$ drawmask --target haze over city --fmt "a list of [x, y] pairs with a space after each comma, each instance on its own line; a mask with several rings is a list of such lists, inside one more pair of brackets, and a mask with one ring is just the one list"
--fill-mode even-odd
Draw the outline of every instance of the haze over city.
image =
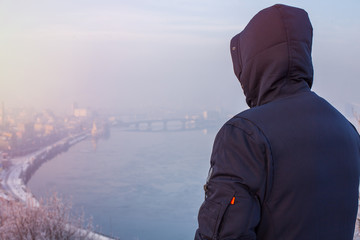
[[[207, 180], [213, 146], [220, 146], [213, 140], [226, 119], [248, 108], [240, 85], [234, 74], [230, 53], [230, 39], [241, 31], [255, 14], [264, 8], [280, 3], [304, 8], [308, 13], [314, 29], [313, 45], [314, 83], [312, 89], [339, 109], [359, 130], [360, 122], [359, 66], [360, 45], [360, 0], [331, 1], [295, 0], [274, 1], [270, 0], [156, 0], [75, 0], [0, 0], [0, 209], [6, 221], [1, 221], [0, 237], [8, 239], [22, 239], [13, 235], [20, 232], [17, 223], [30, 224], [30, 230], [43, 236], [46, 230], [33, 230], [44, 225], [53, 229], [48, 223], [54, 223], [63, 232], [75, 231], [82, 236], [84, 224], [68, 226], [69, 221], [62, 225], [48, 217], [42, 201], [54, 193], [64, 199], [71, 199], [73, 214], [84, 208], [84, 216], [93, 219], [94, 226], [89, 231], [126, 240], [177, 240], [192, 239], [197, 228], [199, 208], [204, 200], [204, 185]], [[328, 134], [317, 134], [315, 144], [321, 137], [336, 143]], [[20, 220], [29, 213], [42, 221]], [[325, 144], [321, 144], [321, 155], [330, 156], [324, 149]], [[323, 126], [338, 130], [330, 121]], [[286, 116], [285, 122], [298, 127]], [[341, 184], [330, 177], [338, 187], [347, 185]], [[34, 215], [29, 209], [42, 211]], [[359, 116], [356, 120], [352, 107]], [[294, 131], [283, 131], [292, 135]], [[101, 235], [102, 239], [111, 239]]]
[[[241, 31], [254, 14], [263, 8], [277, 3], [269, 0], [255, 1], [221, 1], [207, 0], [191, 1], [187, 0], [159, 1], [136, 0], [132, 1], [42, 1], [2, 0], [0, 4], [0, 85], [0, 100], [10, 107], [33, 106], [40, 109], [49, 108], [55, 111], [68, 112], [73, 101], [85, 107], [104, 108], [114, 112], [141, 111], [145, 109], [199, 110], [208, 109], [224, 109], [234, 114], [246, 108], [241, 88], [234, 75], [229, 52], [229, 40], [236, 34]], [[335, 1], [281, 1], [281, 3], [297, 6], [308, 10], [314, 29], [313, 58], [315, 73], [313, 90], [340, 108], [345, 104], [360, 102], [358, 63], [360, 35], [360, 2], [355, 0]]]

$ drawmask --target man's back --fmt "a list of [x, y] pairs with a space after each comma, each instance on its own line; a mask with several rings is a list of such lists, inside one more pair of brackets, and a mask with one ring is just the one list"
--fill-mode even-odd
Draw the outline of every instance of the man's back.
[[268, 180], [272, 183], [267, 191], [262, 208], [262, 219], [259, 225], [258, 239], [351, 239], [357, 212], [358, 198], [357, 192], [358, 188], [360, 149], [359, 136], [350, 123], [335, 109], [323, 99], [308, 90], [293, 96], [277, 100], [261, 106], [253, 108], [238, 115], [238, 117], [247, 119], [256, 125], [263, 133], [268, 141], [271, 152], [267, 160], [272, 168], [268, 168]]
[[208, 180], [205, 187], [206, 198], [199, 211], [199, 227], [195, 236], [195, 240], [212, 239], [237, 240], [241, 239], [280, 240], [352, 240], [357, 209], [359, 177], [360, 145], [359, 135], [353, 126], [334, 108], [326, 101], [310, 91], [313, 80], [313, 70], [311, 54], [312, 40], [312, 27], [307, 14], [304, 10], [283, 5], [275, 5], [259, 12], [249, 23], [244, 30], [232, 39], [230, 48], [235, 74], [241, 83], [249, 109], [239, 114], [227, 122], [218, 133], [214, 143]]

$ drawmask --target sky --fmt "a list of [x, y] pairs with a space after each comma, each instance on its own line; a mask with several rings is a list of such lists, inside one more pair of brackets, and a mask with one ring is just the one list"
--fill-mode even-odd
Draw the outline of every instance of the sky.
[[276, 3], [282, 3], [303, 8], [308, 12], [314, 28], [313, 53], [313, 61], [315, 72], [313, 90], [342, 110], [347, 103], [360, 104], [359, 58], [360, 54], [360, 0], [329, 1], [319, 0], [285, 1], [257, 0], [159, 0], [155, 1], [143, 0], [0, 0], [0, 100], [8, 107], [32, 106], [39, 109], [47, 108], [62, 112], [70, 111], [71, 104], [76, 101], [79, 106], [106, 109], [115, 113], [144, 112], [154, 109], [168, 111], [187, 111], [222, 110], [235, 114], [247, 108], [241, 88], [233, 72], [229, 48], [230, 39], [244, 28], [251, 18], [259, 11]]

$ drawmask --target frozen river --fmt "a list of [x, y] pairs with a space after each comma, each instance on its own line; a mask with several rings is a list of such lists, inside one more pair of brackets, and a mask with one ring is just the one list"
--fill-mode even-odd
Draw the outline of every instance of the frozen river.
[[91, 140], [85, 140], [70, 148], [68, 152], [59, 155], [52, 160], [42, 165], [29, 182], [28, 186], [36, 197], [42, 197], [56, 191], [66, 198], [71, 198], [75, 210], [83, 208], [86, 214], [93, 217], [94, 225], [97, 225], [100, 232], [118, 237], [122, 240], [184, 240], [193, 239], [194, 232], [197, 227], [197, 213], [204, 196], [202, 188], [207, 174], [212, 145], [217, 130], [205, 132], [201, 131], [173, 132], [127, 132], [112, 128], [111, 137], [106, 140], [101, 140], [96, 143]]

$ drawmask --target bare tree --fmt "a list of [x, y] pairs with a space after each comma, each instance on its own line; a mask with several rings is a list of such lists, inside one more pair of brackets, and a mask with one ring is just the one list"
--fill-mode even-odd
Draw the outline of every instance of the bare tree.
[[95, 239], [93, 235], [90, 237], [92, 228], [91, 221], [85, 222], [84, 215], [76, 216], [71, 213], [71, 204], [62, 202], [59, 197], [55, 194], [47, 200], [41, 200], [39, 205], [30, 200], [26, 203], [18, 202], [14, 201], [0, 200], [0, 239], [5, 240], [11, 240], [15, 239], [20, 240], [76, 240]]

